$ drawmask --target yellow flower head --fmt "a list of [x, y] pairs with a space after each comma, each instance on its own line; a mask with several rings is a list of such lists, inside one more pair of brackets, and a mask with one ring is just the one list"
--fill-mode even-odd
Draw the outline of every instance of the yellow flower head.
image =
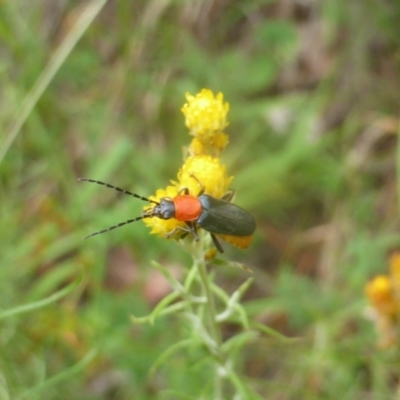
[[388, 276], [380, 275], [375, 277], [372, 281], [368, 283], [365, 289], [365, 292], [370, 301], [371, 305], [379, 312], [386, 315], [395, 316], [399, 310], [399, 306], [396, 301], [393, 294], [393, 289], [392, 284]]
[[182, 107], [182, 111], [185, 117], [185, 125], [190, 130], [190, 134], [198, 138], [203, 141], [208, 141], [218, 132], [220, 132], [228, 126], [227, 118], [227, 114], [229, 110], [229, 103], [223, 103], [223, 93], [218, 93], [215, 97], [211, 90], [203, 89], [195, 97], [186, 92], [187, 103]]
[[[220, 199], [227, 191], [232, 178], [227, 176], [226, 169], [221, 163], [219, 158], [214, 158], [208, 155], [202, 155], [200, 156], [190, 157], [187, 159], [178, 173], [178, 181], [169, 186], [165, 190], [161, 189], [157, 190], [156, 195], [148, 197], [152, 200], [159, 202], [163, 197], [174, 198], [182, 189], [187, 188], [192, 196], [197, 196], [203, 188], [207, 194]], [[173, 218], [166, 220], [154, 217], [144, 219], [145, 224], [152, 228], [151, 233], [164, 237], [170, 233], [179, 226], [185, 227], [185, 224]], [[148, 210], [154, 207], [154, 205], [145, 206], [144, 210]], [[177, 237], [181, 236], [182, 231], [177, 230]]]

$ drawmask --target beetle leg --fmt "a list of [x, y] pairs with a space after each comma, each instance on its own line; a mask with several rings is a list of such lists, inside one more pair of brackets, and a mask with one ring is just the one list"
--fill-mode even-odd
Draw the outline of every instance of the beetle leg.
[[[232, 198], [234, 197], [235, 193], [233, 190], [229, 190], [222, 198], [222, 200], [229, 202], [231, 202]], [[200, 197], [205, 192], [205, 188], [201, 181], [193, 174], [191, 172], [190, 176], [195, 179], [198, 183], [200, 185], [201, 189], [197, 197]], [[187, 194], [189, 193], [184, 193]]]
[[201, 181], [192, 173], [190, 173], [190, 176], [195, 179], [198, 183], [200, 185], [201, 189], [198, 195], [196, 196], [198, 197], [205, 193], [205, 188]]
[[195, 241], [199, 241], [198, 232], [197, 234], [196, 224], [193, 222], [188, 221], [186, 222], [185, 223], [187, 227], [187, 230], [191, 233], [192, 233], [195, 240]]
[[235, 193], [233, 190], [231, 190], [227, 192], [222, 198], [222, 200], [229, 202], [231, 202], [232, 198], [234, 197]]
[[[175, 234], [176, 232], [180, 231], [184, 232], [184, 233], [181, 238], [187, 237], [186, 236], [190, 233], [192, 233], [193, 237], [194, 237], [195, 241], [199, 241], [199, 237], [197, 231], [196, 224], [192, 222], [188, 221], [186, 223], [185, 221], [186, 227], [178, 226], [176, 227], [171, 231], [165, 235], [165, 238], [168, 238]], [[221, 245], [216, 236], [212, 233], [210, 233], [212, 240], [214, 245], [220, 253], [224, 253], [224, 251]]]
[[185, 236], [189, 233], [191, 232], [190, 229], [180, 226], [178, 226], [163, 236], [166, 238], [169, 238], [179, 231], [181, 231], [185, 232], [184, 235]]
[[190, 194], [189, 193], [189, 190], [186, 186], [185, 188], [180, 189], [178, 193], [178, 195], [181, 195], [182, 193], [186, 195]]
[[189, 234], [190, 233], [192, 233], [196, 242], [197, 241], [199, 240], [195, 223], [188, 221], [186, 223], [185, 221], [186, 227], [178, 226], [176, 227], [165, 235], [165, 239], [170, 237], [179, 231], [184, 232], [184, 233], [181, 238], [183, 238]]
[[212, 233], [210, 233], [213, 243], [217, 249], [220, 253], [224, 253], [224, 251], [216, 236]]

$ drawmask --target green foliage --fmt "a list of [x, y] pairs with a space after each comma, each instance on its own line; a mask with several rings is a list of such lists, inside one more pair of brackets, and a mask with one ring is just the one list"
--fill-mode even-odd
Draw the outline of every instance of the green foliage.
[[[194, 94], [203, 87], [222, 92], [230, 105], [230, 143], [224, 157], [236, 191], [235, 201], [256, 215], [258, 226], [255, 242], [245, 253], [230, 247], [223, 258], [242, 261], [255, 272], [249, 287], [248, 271], [223, 262], [215, 266], [212, 292], [225, 309], [223, 329], [225, 354], [229, 354], [236, 369], [230, 369], [228, 379], [241, 398], [330, 399], [388, 399], [396, 396], [399, 378], [398, 349], [379, 350], [373, 324], [365, 319], [364, 286], [371, 276], [386, 272], [386, 256], [400, 245], [398, 230], [398, 100], [400, 7], [396, 2], [330, 0], [322, 2], [247, 1], [221, 2], [174, 1], [60, 2], [5, 0], [0, 3], [0, 241], [0, 399], [197, 399], [211, 391], [213, 364], [200, 338], [188, 335], [188, 322], [176, 317], [192, 301], [200, 300], [187, 292], [192, 274], [182, 283], [182, 270], [190, 260], [174, 242], [151, 236], [141, 222], [83, 242], [82, 236], [140, 214], [143, 204], [98, 187], [77, 182], [83, 176], [104, 180], [148, 196], [174, 178], [182, 160], [182, 146], [188, 143], [181, 111], [185, 91]], [[166, 280], [159, 281], [160, 269]]]

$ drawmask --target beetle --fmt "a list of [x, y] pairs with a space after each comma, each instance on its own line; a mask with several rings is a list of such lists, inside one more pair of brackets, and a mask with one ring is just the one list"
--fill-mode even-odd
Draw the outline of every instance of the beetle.
[[197, 242], [199, 240], [197, 229], [199, 227], [209, 232], [213, 242], [218, 251], [223, 253], [223, 249], [217, 238], [218, 237], [240, 248], [244, 249], [248, 247], [251, 243], [256, 226], [254, 217], [248, 212], [242, 208], [230, 202], [233, 196], [233, 192], [229, 192], [220, 199], [211, 196], [204, 193], [204, 187], [196, 177], [192, 175], [198, 182], [201, 187], [200, 193], [196, 196], [189, 194], [189, 188], [183, 188], [174, 198], [164, 197], [158, 202], [101, 181], [85, 178], [79, 178], [80, 181], [94, 183], [105, 186], [147, 202], [154, 204], [154, 207], [143, 211], [141, 216], [126, 221], [88, 235], [84, 239], [109, 231], [142, 219], [155, 217], [166, 220], [173, 218], [177, 220], [185, 223], [185, 227], [179, 226], [174, 229], [166, 235], [167, 238], [179, 231], [184, 231], [183, 237], [190, 233]]

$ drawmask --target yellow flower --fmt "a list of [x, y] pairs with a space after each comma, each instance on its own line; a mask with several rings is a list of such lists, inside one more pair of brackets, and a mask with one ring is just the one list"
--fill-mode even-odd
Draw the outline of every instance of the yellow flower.
[[396, 316], [399, 309], [399, 305], [394, 297], [393, 292], [393, 287], [391, 282], [388, 276], [380, 275], [375, 277], [372, 281], [368, 283], [365, 289], [366, 294], [370, 301], [372, 306], [378, 311], [383, 314], [391, 316]]
[[216, 149], [220, 152], [224, 149], [229, 142], [229, 137], [225, 133], [221, 132], [215, 134], [211, 142], [212, 147]]
[[195, 156], [199, 155], [206, 154], [206, 150], [205, 147], [204, 142], [197, 138], [193, 138], [188, 149], [189, 151], [189, 155], [191, 156]]
[[219, 155], [229, 142], [229, 136], [222, 132], [218, 132], [208, 138], [208, 140], [201, 140], [195, 136], [192, 141], [188, 149], [189, 156], [195, 156], [204, 154], [208, 154], [216, 157]]
[[[173, 181], [172, 184], [165, 189], [158, 189], [155, 196], [149, 196], [150, 200], [159, 201], [164, 197], [172, 198], [176, 197], [181, 190], [185, 188], [189, 190], [190, 195], [197, 196], [203, 188], [207, 194], [217, 198], [223, 197], [228, 191], [229, 184], [233, 178], [227, 176], [226, 167], [222, 165], [219, 158], [214, 158], [208, 155], [202, 155], [188, 158], [187, 159], [178, 173], [178, 182]], [[151, 233], [164, 237], [169, 234], [179, 226], [184, 228], [185, 224], [173, 218], [166, 220], [154, 217], [144, 219], [145, 224], [153, 229]], [[177, 230], [175, 237], [179, 237], [185, 232]], [[155, 206], [151, 205], [143, 207], [145, 211]]]
[[213, 137], [215, 133], [220, 132], [228, 126], [227, 118], [227, 114], [229, 110], [229, 103], [223, 103], [223, 93], [218, 93], [215, 98], [212, 91], [207, 89], [203, 89], [195, 97], [186, 92], [187, 103], [182, 107], [182, 111], [185, 117], [185, 124], [190, 131], [190, 134], [198, 138], [203, 141], [208, 141]]

